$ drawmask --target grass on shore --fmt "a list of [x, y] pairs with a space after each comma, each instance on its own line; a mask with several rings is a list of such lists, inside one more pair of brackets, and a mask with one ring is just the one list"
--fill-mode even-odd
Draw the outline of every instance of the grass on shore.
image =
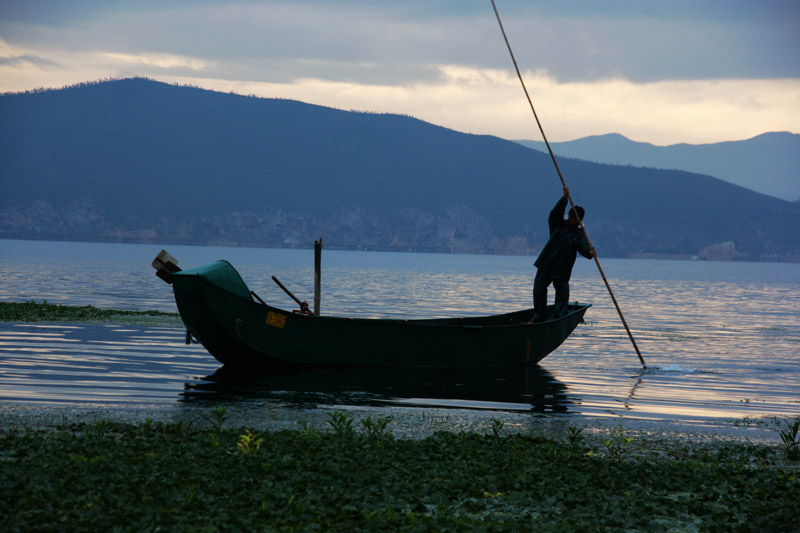
[[796, 508], [800, 487], [799, 466], [774, 447], [729, 443], [711, 447], [690, 443], [652, 448], [620, 432], [598, 443], [574, 428], [561, 440], [548, 435], [505, 435], [499, 420], [488, 435], [443, 432], [424, 439], [396, 439], [387, 431], [388, 419], [355, 421], [344, 413], [332, 412], [327, 430], [300, 426], [299, 430], [271, 432], [226, 427], [225, 408], [217, 408], [203, 423], [72, 423], [67, 420], [52, 430], [23, 427], [0, 429], [0, 521], [6, 531], [118, 530], [421, 531], [632, 531], [798, 531], [800, 523]]
[[46, 300], [40, 303], [34, 301], [26, 302], [0, 302], [0, 322], [60, 322], [83, 323], [107, 323], [112, 322], [127, 324], [159, 324], [180, 326], [180, 320], [177, 313], [169, 313], [157, 311], [130, 311], [101, 309], [90, 305], [84, 306], [70, 306], [48, 303]]

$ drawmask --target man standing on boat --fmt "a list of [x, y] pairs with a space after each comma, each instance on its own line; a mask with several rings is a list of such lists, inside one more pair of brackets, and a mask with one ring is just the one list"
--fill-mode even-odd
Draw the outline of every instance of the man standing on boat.
[[[570, 210], [568, 218], [564, 220], [564, 213], [568, 203], [569, 189], [564, 187], [564, 194], [551, 211], [548, 220], [550, 237], [534, 264], [537, 268], [533, 286], [534, 322], [544, 321], [546, 317], [547, 299], [547, 288], [552, 282], [555, 292], [554, 319], [565, 314], [569, 296], [569, 281], [577, 252], [589, 259], [595, 257], [595, 251], [589, 244], [580, 226], [585, 211], [581, 206], [575, 206], [574, 210]], [[574, 216], [577, 210], [578, 217]]]

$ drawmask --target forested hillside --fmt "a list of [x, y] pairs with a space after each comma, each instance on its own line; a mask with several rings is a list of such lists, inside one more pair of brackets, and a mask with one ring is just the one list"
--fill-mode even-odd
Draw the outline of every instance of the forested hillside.
[[[547, 214], [562, 192], [549, 156], [497, 137], [463, 134], [404, 116], [343, 111], [287, 100], [255, 98], [176, 86], [139, 78], [100, 82], [62, 89], [0, 96], [0, 238], [68, 239], [201, 244], [212, 242], [254, 246], [306, 246], [322, 236], [329, 247], [528, 254], [539, 250], [547, 238]], [[703, 247], [730, 241], [734, 247], [730, 257], [792, 259], [800, 255], [800, 205], [753, 192], [711, 177], [684, 172], [598, 164], [566, 159], [559, 163], [577, 202], [587, 208], [586, 224], [595, 247], [605, 256], [648, 254], [697, 255]]]

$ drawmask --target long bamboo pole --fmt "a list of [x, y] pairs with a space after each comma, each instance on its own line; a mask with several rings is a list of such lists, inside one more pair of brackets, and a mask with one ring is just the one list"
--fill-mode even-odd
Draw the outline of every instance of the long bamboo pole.
[[[495, 4], [495, 0], [491, 0], [492, 6], [520, 82], [552, 160], [576, 219], [580, 220], [562, 174], [554, 154], [546, 137], [545, 133], [523, 79], [509, 41], [502, 23], [499, 13]], [[646, 368], [646, 364], [618, 303], [616, 298], [606, 277], [595, 252], [593, 258], [618, 313], [624, 327], [643, 367]], [[584, 225], [581, 220], [580, 227], [590, 247], [594, 251]]]

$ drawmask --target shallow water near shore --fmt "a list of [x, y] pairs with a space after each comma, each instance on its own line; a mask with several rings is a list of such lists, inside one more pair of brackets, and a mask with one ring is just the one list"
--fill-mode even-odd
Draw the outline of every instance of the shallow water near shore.
[[[748, 427], [800, 415], [800, 264], [736, 263], [602, 259], [602, 264], [646, 362], [642, 368], [593, 262], [578, 260], [571, 284], [571, 299], [594, 304], [584, 322], [564, 344], [536, 367], [474, 372], [435, 370], [402, 371], [383, 369], [339, 370], [243, 376], [223, 367], [198, 345], [184, 345], [184, 330], [173, 325], [75, 324], [0, 324], [0, 411], [7, 413], [53, 409], [160, 411], [172, 415], [226, 405], [232, 413], [238, 410], [276, 417], [291, 425], [340, 409], [434, 425], [438, 429], [456, 429], [475, 420], [501, 416], [517, 421], [545, 414], [576, 419], [657, 421], [702, 429], [731, 425]], [[329, 315], [373, 317], [429, 317], [490, 314], [529, 307], [533, 270], [531, 257], [323, 251], [322, 312]], [[0, 301], [31, 301], [121, 309], [176, 311], [170, 287], [155, 277], [149, 263], [162, 247], [142, 245], [0, 241]], [[272, 304], [290, 309], [296, 305], [270, 281], [273, 274], [302, 299], [310, 299], [313, 291], [313, 251], [169, 246], [183, 268], [228, 258], [259, 297]]]

